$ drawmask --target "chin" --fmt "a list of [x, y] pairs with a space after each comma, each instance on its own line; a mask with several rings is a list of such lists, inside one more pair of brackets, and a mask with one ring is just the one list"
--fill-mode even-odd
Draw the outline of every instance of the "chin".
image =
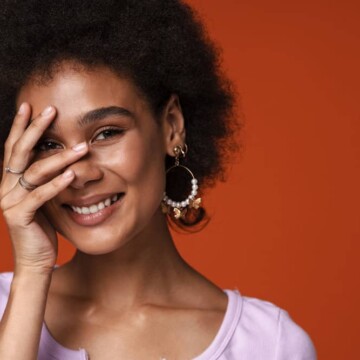
[[132, 237], [129, 233], [121, 232], [116, 233], [109, 231], [105, 231], [102, 229], [92, 229], [92, 230], [80, 233], [72, 232], [69, 234], [65, 232], [58, 231], [64, 238], [72, 244], [75, 248], [83, 253], [90, 255], [103, 255], [108, 254], [117, 250], [125, 246], [129, 242]]
[[124, 247], [129, 248], [128, 245], [133, 243], [141, 232], [146, 231], [147, 224], [151, 223], [151, 218], [146, 221], [136, 221], [136, 217], [132, 219], [129, 215], [125, 222], [115, 218], [113, 223], [112, 222], [102, 226], [84, 227], [73, 227], [65, 229], [57, 228], [57, 232], [63, 236], [68, 241], [78, 250], [89, 255], [103, 255], [111, 253], [124, 248]]

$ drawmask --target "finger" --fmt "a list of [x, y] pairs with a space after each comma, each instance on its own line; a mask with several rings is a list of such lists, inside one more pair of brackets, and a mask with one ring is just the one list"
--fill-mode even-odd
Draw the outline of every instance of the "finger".
[[26, 197], [21, 202], [16, 205], [11, 207], [6, 205], [6, 198], [2, 200], [1, 205], [5, 219], [10, 219], [12, 224], [17, 223], [18, 225], [25, 226], [29, 225], [33, 220], [36, 211], [48, 201], [52, 199], [68, 186], [73, 181], [75, 174], [73, 170], [69, 169], [59, 175], [49, 182], [28, 193]]
[[[87, 153], [89, 149], [86, 142], [84, 142], [74, 146], [70, 149], [65, 150], [57, 154], [35, 162], [27, 169], [23, 176], [27, 183], [37, 186], [39, 186], [49, 181], [60, 173], [65, 168], [79, 159]], [[12, 196], [12, 204], [15, 204], [21, 201], [23, 197], [28, 194], [28, 190], [22, 187], [18, 180], [16, 186], [9, 190]]]
[[25, 169], [28, 163], [34, 147], [37, 143], [54, 118], [55, 113], [55, 107], [49, 106], [38, 116], [33, 120], [23, 133], [12, 146], [10, 155], [8, 161], [8, 167], [15, 169]]
[[22, 103], [15, 117], [8, 136], [6, 141], [4, 145], [5, 152], [4, 153], [4, 164], [3, 162], [4, 169], [7, 165], [11, 154], [12, 148], [14, 144], [20, 137], [24, 132], [28, 124], [31, 113], [31, 106], [27, 103]]

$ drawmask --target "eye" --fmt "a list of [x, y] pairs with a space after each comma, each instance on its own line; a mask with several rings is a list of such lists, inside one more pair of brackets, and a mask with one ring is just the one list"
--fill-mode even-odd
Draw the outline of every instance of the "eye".
[[114, 137], [123, 133], [123, 130], [114, 128], [109, 128], [102, 131], [96, 135], [95, 140], [105, 140]]
[[45, 141], [41, 141], [35, 146], [35, 150], [40, 151], [46, 151], [57, 150], [62, 148], [62, 145], [50, 140], [43, 140]]

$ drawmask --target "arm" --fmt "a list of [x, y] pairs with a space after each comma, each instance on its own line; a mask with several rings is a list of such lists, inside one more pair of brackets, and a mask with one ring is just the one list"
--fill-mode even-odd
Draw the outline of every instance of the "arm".
[[11, 286], [10, 294], [7, 306], [0, 324], [0, 358], [11, 360], [36, 360], [37, 356], [46, 303], [47, 295], [51, 279], [51, 273], [33, 272], [34, 273], [18, 271], [14, 276]]
[[55, 117], [55, 109], [51, 108], [40, 115], [29, 124], [31, 112], [30, 106], [25, 102], [16, 116], [8, 138], [5, 145], [4, 165], [16, 170], [25, 169], [23, 176], [31, 184], [36, 185], [34, 189], [25, 187], [19, 183], [20, 173], [5, 171], [1, 183], [0, 189], [1, 209], [7, 224], [12, 244], [15, 262], [15, 271], [8, 301], [0, 327], [0, 359], [13, 360], [36, 360], [37, 356], [47, 297], [51, 280], [51, 275], [57, 258], [57, 237], [55, 229], [40, 209], [48, 201], [54, 198], [72, 182], [75, 176], [74, 172], [69, 169], [62, 173], [63, 169], [76, 161], [86, 153], [88, 149], [86, 144], [70, 149], [65, 149], [54, 155], [43, 158], [36, 159], [36, 152], [34, 148], [48, 126]]
[[280, 309], [279, 315], [277, 344], [275, 360], [317, 360], [316, 350], [312, 341], [308, 334], [290, 318], [289, 314], [285, 310]]

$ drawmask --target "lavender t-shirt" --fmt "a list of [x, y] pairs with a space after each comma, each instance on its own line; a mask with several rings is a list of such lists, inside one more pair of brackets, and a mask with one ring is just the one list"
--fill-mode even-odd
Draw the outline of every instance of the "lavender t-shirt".
[[[207, 349], [192, 360], [317, 360], [316, 351], [312, 342], [307, 333], [292, 320], [286, 311], [267, 301], [240, 295], [238, 290], [228, 290], [224, 290], [228, 297], [228, 304], [224, 319], [217, 334]], [[44, 323], [42, 329], [38, 360], [85, 360], [89, 359], [85, 349], [73, 350], [65, 348], [54, 339]], [[0, 316], [1, 318], [7, 302], [13, 273], [0, 273]]]

